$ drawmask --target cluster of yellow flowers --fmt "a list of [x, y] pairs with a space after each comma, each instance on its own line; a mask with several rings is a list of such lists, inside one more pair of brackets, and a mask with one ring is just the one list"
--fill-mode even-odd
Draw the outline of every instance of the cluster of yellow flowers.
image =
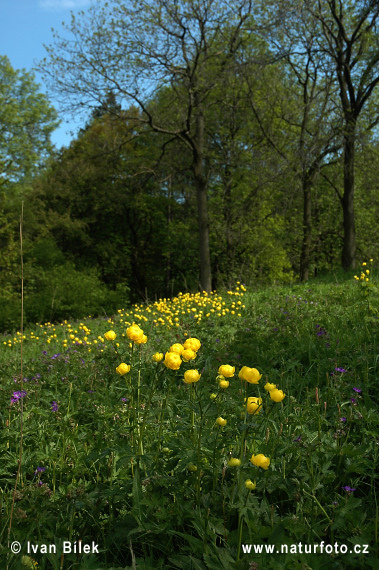
[[[360, 282], [364, 281], [365, 282], [369, 282], [370, 280], [370, 269], [362, 269], [361, 272], [360, 277], [356, 276], [358, 275], [354, 275], [354, 279], [359, 282], [360, 280]], [[363, 262], [362, 265], [363, 268], [367, 267], [367, 262]], [[371, 265], [373, 263], [373, 259], [369, 259]]]

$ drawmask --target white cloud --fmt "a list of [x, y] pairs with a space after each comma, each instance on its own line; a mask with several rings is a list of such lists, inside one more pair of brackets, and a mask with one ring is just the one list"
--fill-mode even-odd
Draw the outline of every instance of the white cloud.
[[82, 8], [88, 6], [91, 2], [91, 0], [39, 0], [39, 4], [41, 8], [49, 10], [58, 10], [77, 9]]

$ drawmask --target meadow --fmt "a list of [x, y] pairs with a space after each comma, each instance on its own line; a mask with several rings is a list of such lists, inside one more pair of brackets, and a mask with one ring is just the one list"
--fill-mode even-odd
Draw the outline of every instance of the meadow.
[[354, 279], [331, 276], [323, 281], [251, 290], [240, 282], [230, 291], [190, 294], [120, 309], [114, 316], [84, 319], [80, 322], [42, 323], [13, 334], [2, 334], [0, 349], [1, 449], [0, 472], [1, 489], [0, 552], [1, 568], [76, 569], [250, 569], [339, 569], [378, 568], [378, 364], [378, 295], [374, 264], [366, 261]]

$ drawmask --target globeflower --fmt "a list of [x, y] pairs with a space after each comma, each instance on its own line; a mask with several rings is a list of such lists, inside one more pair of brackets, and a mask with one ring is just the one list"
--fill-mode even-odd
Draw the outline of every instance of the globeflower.
[[195, 352], [196, 352], [200, 349], [201, 345], [201, 342], [196, 338], [188, 338], [184, 343], [184, 349], [190, 349]]
[[164, 356], [164, 354], [162, 353], [157, 353], [159, 352], [155, 353], [152, 357], [153, 361], [156, 362], [161, 362], [163, 360]]
[[246, 489], [251, 490], [255, 490], [256, 486], [256, 482], [253, 482], [249, 479], [245, 481], [245, 485]]
[[188, 370], [184, 372], [184, 377], [183, 381], [188, 384], [197, 383], [201, 376], [197, 370]]
[[183, 345], [179, 343], [175, 343], [169, 348], [169, 352], [172, 352], [181, 355], [184, 350], [184, 346]]
[[221, 389], [225, 389], [229, 387], [230, 382], [224, 379], [219, 382], [219, 386]]
[[181, 354], [183, 361], [187, 362], [196, 358], [197, 355], [196, 352], [191, 349], [184, 349], [182, 353]]
[[262, 376], [256, 368], [250, 368], [246, 366], [243, 366], [239, 372], [238, 376], [242, 379], [250, 383], [254, 384], [258, 384], [258, 383]]
[[247, 397], [246, 408], [248, 413], [253, 414], [257, 414], [261, 411], [262, 407], [262, 398], [256, 397], [249, 397], [248, 399]]
[[112, 329], [104, 334], [105, 339], [111, 341], [115, 340], [116, 338], [116, 334]]
[[164, 362], [165, 366], [170, 369], [174, 370], [178, 370], [179, 369], [182, 362], [181, 358], [180, 357], [177, 353], [173, 352], [167, 352], [165, 355]]
[[235, 367], [233, 367], [229, 365], [221, 365], [218, 370], [218, 373], [223, 376], [227, 378], [233, 377], [235, 372]]
[[137, 325], [133, 325], [129, 327], [128, 327], [126, 331], [127, 337], [131, 340], [136, 341], [142, 338], [144, 334], [142, 329]]
[[222, 427], [226, 425], [227, 424], [227, 420], [223, 419], [225, 418], [219, 417], [216, 420], [216, 424], [217, 424]]
[[285, 397], [285, 395], [282, 390], [277, 389], [275, 388], [269, 392], [270, 396], [271, 399], [275, 402], [281, 402]]
[[228, 466], [231, 467], [237, 467], [241, 465], [241, 463], [240, 459], [236, 458], [230, 458], [228, 462]]
[[270, 459], [263, 454], [259, 454], [255, 455], [253, 454], [250, 460], [252, 464], [258, 467], [260, 467], [266, 470], [267, 470], [270, 464]]
[[265, 390], [269, 392], [273, 391], [272, 390], [276, 389], [276, 384], [271, 383], [267, 382], [264, 387]]
[[122, 363], [116, 368], [116, 372], [121, 376], [126, 374], [130, 371], [131, 367], [131, 366], [124, 363]]
[[147, 342], [147, 337], [144, 333], [140, 338], [136, 339], [134, 342], [139, 345], [144, 344]]

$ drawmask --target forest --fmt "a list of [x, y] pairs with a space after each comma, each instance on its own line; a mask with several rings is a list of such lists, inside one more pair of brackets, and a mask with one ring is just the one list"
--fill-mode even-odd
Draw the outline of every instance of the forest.
[[[340, 269], [352, 274], [362, 260], [379, 257], [379, 194], [378, 87], [379, 77], [378, 4], [370, 1], [304, 0], [269, 1], [163, 0], [138, 2], [115, 0], [108, 3], [96, 2], [54, 35], [56, 40], [39, 66], [60, 105], [57, 110], [39, 88], [32, 73], [14, 69], [6, 55], [0, 56], [0, 285], [0, 327], [4, 332], [17, 328], [20, 318], [21, 270], [23, 275], [25, 320], [31, 323], [111, 313], [129, 302], [148, 302], [185, 292], [208, 291], [231, 287], [237, 280], [254, 288], [306, 280]], [[83, 117], [83, 125], [68, 147], [54, 149], [49, 138], [65, 112]], [[23, 262], [20, 266], [20, 224], [22, 228]]]

